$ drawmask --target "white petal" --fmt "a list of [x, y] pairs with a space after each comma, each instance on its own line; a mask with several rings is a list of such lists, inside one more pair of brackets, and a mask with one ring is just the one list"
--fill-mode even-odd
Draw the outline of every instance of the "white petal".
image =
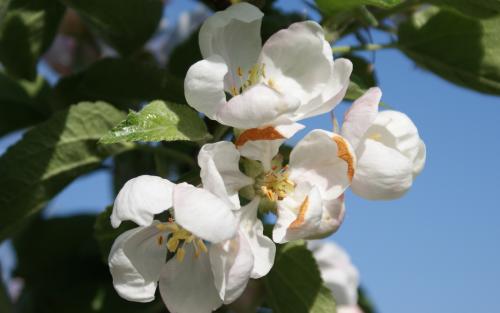
[[354, 149], [356, 149], [366, 132], [376, 119], [378, 112], [378, 107], [382, 94], [381, 90], [376, 87], [369, 89], [359, 98], [354, 102], [346, 113], [344, 119], [342, 126], [341, 134], [350, 142]]
[[120, 225], [122, 221], [130, 220], [141, 226], [145, 226], [150, 225], [153, 220], [155, 214], [158, 214], [172, 207], [172, 192], [174, 184], [167, 180], [156, 176], [142, 175], [130, 180], [122, 187], [115, 200], [113, 210], [111, 216], [111, 225], [116, 228]]
[[258, 8], [247, 3], [238, 3], [223, 11], [217, 12], [206, 20], [201, 27], [199, 35], [199, 43], [202, 54], [204, 58], [208, 58], [214, 55], [218, 55], [222, 57], [230, 70], [225, 79], [226, 90], [229, 91], [232, 86], [236, 87], [240, 85], [240, 81], [237, 72], [239, 66], [244, 74], [256, 63], [262, 45], [261, 42], [260, 31], [263, 14]]
[[155, 223], [147, 227], [138, 227], [123, 233], [116, 239], [111, 249], [108, 261], [109, 266], [113, 279], [113, 284], [116, 290], [121, 297], [130, 301], [143, 302], [149, 302], [154, 300], [154, 296], [161, 270], [165, 263], [167, 251], [166, 247], [162, 244], [163, 240], [159, 240], [160, 235], [164, 239], [166, 239], [166, 234], [159, 231]]
[[321, 192], [323, 199], [327, 200], [336, 199], [346, 190], [350, 183], [353, 176], [356, 162], [355, 154], [347, 141], [340, 136], [323, 130], [313, 130], [307, 135], [295, 146], [290, 155], [289, 169], [290, 179], [296, 183], [305, 182], [309, 182], [318, 187]]
[[201, 188], [195, 187], [186, 183], [182, 183], [175, 186], [173, 194], [173, 203], [176, 222], [189, 231], [205, 240], [215, 243], [230, 239], [236, 234], [238, 221], [232, 211], [235, 207], [229, 206], [227, 202], [222, 200], [210, 192]]
[[274, 156], [276, 156], [279, 151], [279, 147], [283, 144], [285, 140], [281, 139], [282, 140], [263, 140], [249, 141], [239, 148], [241, 155], [247, 158], [261, 162], [265, 171], [269, 171], [271, 168], [271, 163]]
[[327, 237], [336, 232], [340, 227], [344, 219], [345, 213], [345, 208], [344, 197], [343, 195], [337, 199], [323, 200], [323, 209], [320, 224], [316, 233], [306, 239], [319, 239]]
[[[296, 112], [295, 120], [304, 119], [326, 113], [334, 109], [343, 99], [347, 91], [349, 84], [353, 66], [349, 60], [341, 58], [334, 61], [332, 67], [331, 75], [322, 93], [313, 99], [307, 104], [303, 104]], [[328, 44], [328, 48], [331, 54], [331, 48]]]
[[268, 86], [263, 84], [257, 84], [244, 91], [243, 93], [234, 97], [223, 106], [220, 109], [217, 115], [217, 120], [222, 124], [238, 128], [246, 129], [251, 128], [257, 128], [262, 126], [284, 124], [292, 124], [291, 118], [294, 111], [298, 108], [299, 104], [297, 99], [276, 91]]
[[292, 24], [288, 29], [280, 30], [269, 38], [264, 45], [258, 63], [265, 64], [266, 74], [266, 79], [273, 81], [272, 85], [279, 91], [290, 95], [300, 100], [301, 106], [307, 103], [322, 93], [330, 77], [332, 69], [332, 54], [325, 55], [324, 50], [325, 41], [322, 27], [315, 22], [311, 21], [306, 21]]
[[352, 305], [354, 306], [340, 306], [336, 307], [337, 311], [337, 313], [364, 313], [360, 307], [356, 305]]
[[423, 169], [425, 164], [426, 158], [426, 148], [425, 143], [421, 140], [418, 148], [418, 152], [413, 160], [413, 173], [414, 177], [418, 175]]
[[190, 67], [186, 75], [184, 86], [185, 97], [189, 105], [198, 111], [205, 114], [209, 119], [216, 119], [216, 114], [226, 103], [226, 96], [224, 90], [224, 78], [228, 70], [227, 66], [220, 57], [215, 55], [203, 60], [197, 62]]
[[253, 183], [253, 179], [243, 174], [239, 169], [240, 154], [233, 143], [224, 141], [211, 144], [205, 144], [201, 149], [198, 155], [198, 163], [201, 169], [200, 175], [204, 188], [223, 199], [228, 197], [234, 206], [239, 208], [240, 204], [238, 196], [238, 191], [242, 188]]
[[317, 233], [321, 221], [322, 211], [322, 201], [321, 194], [318, 188], [307, 183], [303, 183], [296, 186], [294, 192], [287, 195], [287, 197], [278, 202], [278, 218], [273, 230], [273, 240], [277, 243], [282, 243], [294, 240], [303, 239], [313, 236]]
[[373, 200], [384, 199], [393, 199], [401, 197], [412, 186], [413, 174], [412, 164], [408, 158], [398, 151], [388, 147], [381, 142], [370, 139], [363, 140], [357, 150], [358, 158], [356, 172], [351, 187], [356, 194], [364, 198]]
[[275, 244], [271, 239], [264, 235], [264, 228], [261, 220], [257, 216], [257, 212], [260, 200], [261, 198], [257, 197], [241, 209], [240, 228], [244, 233], [250, 245], [254, 259], [254, 263], [251, 275], [251, 278], [257, 279], [266, 275], [271, 269], [274, 263], [276, 248]]
[[254, 262], [254, 258], [249, 243], [241, 231], [235, 238], [218, 244], [211, 245], [209, 252], [210, 260], [214, 277], [215, 285], [219, 293], [220, 298], [222, 298], [225, 304], [229, 304], [239, 298], [245, 289], [250, 278]]
[[321, 241], [323, 242], [315, 242], [309, 245], [318, 264], [322, 278], [325, 284], [332, 292], [335, 298], [337, 306], [353, 306], [357, 304], [357, 292], [359, 285], [359, 273], [356, 267], [351, 262], [349, 255], [339, 246], [332, 242]]
[[209, 313], [221, 306], [222, 302], [214, 285], [214, 280], [209, 259], [207, 253], [202, 253], [195, 258], [193, 245], [188, 245], [184, 259], [181, 263], [175, 257], [169, 260], [162, 270], [159, 283], [159, 287], [162, 298], [169, 311], [173, 313]]

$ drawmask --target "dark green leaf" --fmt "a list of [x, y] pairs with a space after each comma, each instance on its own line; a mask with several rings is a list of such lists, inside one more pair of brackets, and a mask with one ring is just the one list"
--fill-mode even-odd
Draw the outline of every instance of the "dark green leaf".
[[162, 0], [60, 0], [65, 4], [74, 9], [85, 19], [112, 45], [121, 53], [127, 55], [142, 47], [155, 31], [161, 18], [163, 10]]
[[432, 0], [428, 1], [436, 5], [449, 9], [455, 10], [465, 15], [481, 18], [485, 18], [492, 17], [500, 12], [500, 0]]
[[38, 59], [42, 54], [50, 45], [55, 35], [64, 11], [64, 7], [57, 1], [51, 0], [11, 0], [8, 5], [6, 10], [0, 18], [0, 61], [5, 67], [8, 73], [16, 77], [31, 80], [36, 79], [36, 68]]
[[356, 55], [347, 55], [343, 57], [347, 57], [353, 64], [353, 72], [350, 78], [356, 83], [364, 88], [374, 87], [378, 85], [377, 78], [374, 69], [374, 65], [370, 62], [364, 58]]
[[360, 6], [365, 5], [369, 5], [387, 9], [392, 7], [402, 2], [402, 0], [316, 0], [316, 5], [320, 11], [326, 14], [331, 14], [338, 11], [351, 9]]
[[115, 127], [105, 136], [99, 141], [106, 144], [128, 141], [174, 141], [178, 140], [199, 141], [209, 139], [210, 136], [203, 121], [197, 113], [187, 106], [173, 103], [167, 103], [158, 100], [152, 102], [146, 106], [139, 112], [130, 112], [126, 119]]
[[177, 46], [172, 52], [169, 58], [168, 68], [170, 73], [183, 80], [190, 66], [196, 62], [202, 59], [202, 58], [198, 42], [198, 38], [199, 30], [191, 34], [189, 38]]
[[50, 88], [46, 82], [40, 77], [33, 82], [25, 81], [17, 81], [10, 78], [4, 74], [0, 72], [0, 136], [1, 136], [11, 131], [27, 127], [45, 120], [51, 113], [47, 98], [50, 92]]
[[[12, 304], [4, 284], [0, 279], [0, 312], [8, 313], [12, 312]], [[1, 271], [1, 266], [0, 269]]]
[[160, 99], [182, 103], [184, 102], [183, 81], [173, 77], [164, 70], [159, 68], [155, 65], [137, 60], [108, 58], [99, 61], [93, 64], [86, 70], [74, 75], [62, 79], [58, 84], [55, 91], [58, 105], [62, 107], [81, 101], [93, 101], [102, 100], [124, 108], [133, 108], [143, 101], [150, 101], [156, 99]]
[[56, 114], [51, 118], [28, 131], [20, 141], [10, 148], [0, 159], [0, 241], [17, 229], [16, 225], [29, 216], [43, 208], [48, 201], [72, 181], [79, 176], [97, 168], [104, 159], [128, 148], [124, 145], [100, 146], [96, 142], [114, 125], [124, 118], [124, 114], [108, 104], [101, 102], [95, 103], [80, 103]]
[[399, 46], [402, 51], [419, 65], [452, 82], [482, 92], [494, 94], [500, 94], [500, 39], [498, 35], [500, 31], [500, 15], [494, 18], [478, 20], [469, 18], [459, 14], [448, 11], [441, 11], [433, 7], [415, 14], [412, 19], [399, 26]]
[[315, 260], [312, 254], [307, 248], [303, 241], [294, 241], [281, 246], [276, 256], [275, 263], [270, 273], [264, 278], [267, 295], [267, 302], [272, 308], [274, 313], [336, 313], [335, 301], [329, 289], [324, 286]]

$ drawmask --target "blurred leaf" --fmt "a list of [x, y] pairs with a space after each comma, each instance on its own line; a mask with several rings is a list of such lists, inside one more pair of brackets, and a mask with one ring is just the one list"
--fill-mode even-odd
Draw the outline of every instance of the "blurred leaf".
[[336, 313], [335, 301], [329, 289], [323, 285], [319, 270], [315, 260], [312, 254], [307, 248], [303, 241], [294, 241], [281, 246], [277, 253], [274, 266], [268, 275], [264, 278], [267, 295], [266, 300], [272, 309], [274, 313]]
[[377, 78], [374, 69], [374, 65], [370, 62], [364, 58], [360, 56], [354, 54], [343, 56], [350, 60], [353, 64], [353, 72], [351, 75], [351, 79], [359, 85], [363, 87], [363, 88], [367, 88], [372, 87], [378, 85]]
[[377, 311], [373, 303], [369, 297], [367, 295], [365, 291], [362, 287], [358, 287], [358, 305], [361, 309], [363, 313], [377, 313]]
[[104, 262], [107, 263], [109, 253], [113, 244], [115, 239], [122, 233], [135, 227], [138, 227], [132, 222], [124, 222], [116, 229], [111, 226], [110, 217], [112, 212], [113, 206], [108, 206], [105, 211], [104, 211], [97, 216], [94, 227], [94, 236], [98, 244], [101, 255]]
[[353, 101], [363, 95], [366, 90], [365, 90], [362, 88], [356, 83], [352, 81], [349, 84], [348, 89], [345, 96], [345, 99]]
[[5, 154], [0, 157], [0, 241], [17, 229], [17, 225], [29, 216], [43, 208], [48, 201], [72, 181], [79, 176], [97, 168], [104, 159], [127, 149], [126, 145], [98, 146], [97, 142], [110, 128], [124, 118], [124, 114], [108, 104], [101, 102], [95, 103], [80, 103], [56, 114], [51, 118], [27, 131], [21, 140], [7, 150]]
[[465, 15], [481, 18], [485, 18], [492, 17], [500, 12], [500, 0], [432, 0], [428, 1], [436, 5], [440, 6], [444, 8], [455, 10]]
[[155, 170], [156, 166], [153, 152], [135, 149], [121, 154], [114, 157], [113, 180], [114, 194], [116, 195], [127, 181], [135, 177], [142, 175], [155, 175], [157, 174]]
[[[12, 304], [8, 294], [5, 286], [2, 280], [0, 280], [0, 312], [8, 313], [13, 312], [12, 309]], [[1, 271], [1, 267], [0, 269]]]
[[320, 11], [327, 14], [331, 14], [338, 11], [351, 9], [359, 6], [366, 5], [374, 6], [386, 9], [394, 6], [402, 2], [402, 0], [315, 0], [316, 5]]
[[160, 99], [182, 103], [185, 103], [183, 88], [183, 81], [173, 77], [164, 70], [154, 65], [136, 60], [107, 58], [94, 63], [87, 69], [79, 73], [62, 79], [58, 84], [55, 91], [59, 107], [64, 107], [70, 104], [82, 101], [93, 101], [102, 100], [124, 108], [136, 107], [138, 103], [144, 101], [150, 101], [156, 99]]
[[36, 67], [38, 62], [38, 58], [45, 52], [52, 42], [57, 30], [65, 8], [57, 1], [51, 0], [9, 0], [7, 8], [0, 18], [0, 61], [5, 67], [8, 73], [18, 78], [22, 78], [32, 80], [36, 79]]
[[415, 14], [412, 19], [400, 25], [399, 30], [399, 48], [419, 65], [452, 82], [482, 92], [500, 95], [500, 35], [500, 15], [494, 18], [479, 20], [468, 18], [462, 15], [448, 11], [438, 9], [433, 7]]
[[22, 233], [14, 239], [18, 262], [15, 274], [21, 277], [25, 284], [20, 298], [16, 303], [16, 312], [23, 313], [70, 313], [147, 312], [164, 312], [163, 305], [159, 300], [149, 304], [135, 303], [121, 299], [113, 289], [107, 263], [102, 261], [97, 243], [93, 237], [93, 231], [95, 216], [82, 215], [65, 218], [58, 218], [46, 220], [38, 219], [33, 223]]
[[156, 29], [161, 18], [163, 10], [163, 0], [60, 0], [65, 4], [74, 9], [114, 47], [122, 54], [128, 55], [136, 51], [143, 46], [146, 41], [152, 36]]
[[12, 79], [0, 72], [0, 136], [4, 135], [9, 132], [27, 127], [40, 122], [49, 117], [51, 113], [47, 98], [50, 93], [50, 88], [47, 83], [43, 78], [39, 77], [33, 82], [17, 80]]
[[278, 31], [286, 28], [293, 23], [303, 21], [307, 18], [303, 14], [295, 13], [285, 13], [277, 9], [273, 9], [266, 12], [263, 18], [261, 30], [262, 40], [263, 43], [272, 35]]
[[202, 58], [198, 42], [199, 29], [190, 35], [186, 40], [175, 47], [171, 54], [169, 58], [168, 69], [170, 73], [181, 79], [184, 79], [189, 68], [193, 64], [198, 61], [202, 59]]
[[140, 141], [174, 141], [178, 140], [199, 141], [209, 139], [210, 135], [207, 130], [206, 126], [200, 116], [193, 110], [187, 106], [173, 103], [168, 103], [158, 100], [150, 103], [138, 112], [131, 111], [125, 120], [120, 123], [101, 139], [100, 142], [105, 144], [121, 142]]

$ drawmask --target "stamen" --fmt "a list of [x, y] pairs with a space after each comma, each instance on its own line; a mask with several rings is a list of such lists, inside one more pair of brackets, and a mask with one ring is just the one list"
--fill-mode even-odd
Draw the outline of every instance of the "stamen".
[[185, 250], [182, 246], [181, 248], [177, 249], [176, 258], [178, 262], [182, 262], [184, 260], [185, 254]]
[[157, 239], [157, 242], [159, 246], [162, 246], [163, 242], [163, 236], [160, 235]]
[[171, 252], [175, 252], [178, 248], [179, 244], [179, 240], [174, 234], [167, 242], [167, 249]]
[[370, 134], [369, 138], [374, 140], [379, 141], [382, 137], [383, 136], [379, 133], [375, 133], [371, 135]]
[[196, 239], [196, 244], [200, 249], [202, 251], [206, 253], [208, 253], [208, 250], [204, 242], [200, 239]]

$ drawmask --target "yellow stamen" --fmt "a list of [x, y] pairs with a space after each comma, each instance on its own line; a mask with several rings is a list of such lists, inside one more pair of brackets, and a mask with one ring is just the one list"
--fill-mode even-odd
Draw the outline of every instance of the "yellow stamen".
[[163, 236], [160, 235], [157, 239], [157, 242], [160, 247], [163, 243]]
[[174, 234], [167, 242], [167, 249], [171, 252], [175, 252], [177, 249], [179, 245], [179, 240]]
[[177, 249], [176, 258], [178, 262], [182, 262], [184, 260], [185, 254], [185, 249], [181, 247]]
[[196, 244], [199, 248], [202, 251], [206, 253], [208, 253], [208, 250], [204, 242], [200, 239], [196, 239]]

